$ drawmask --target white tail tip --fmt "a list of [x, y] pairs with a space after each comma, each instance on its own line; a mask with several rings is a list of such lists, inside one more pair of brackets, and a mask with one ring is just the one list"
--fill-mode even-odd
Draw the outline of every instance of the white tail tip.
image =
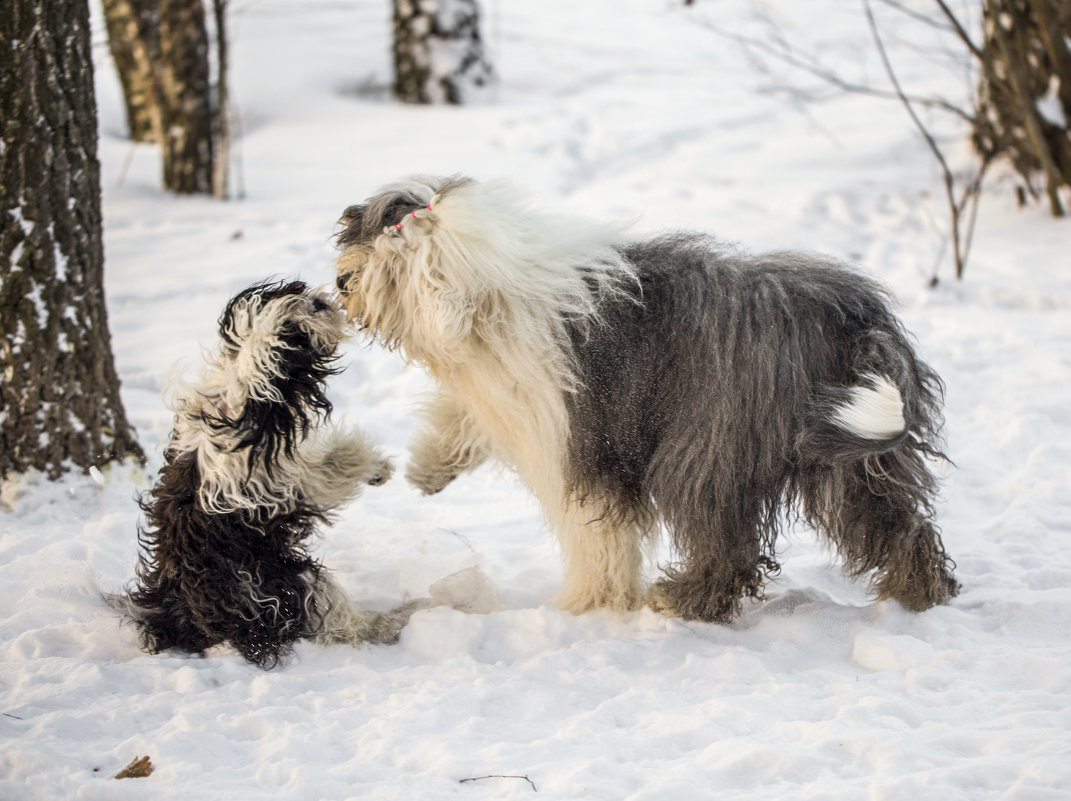
[[906, 428], [906, 422], [903, 413], [903, 401], [898, 388], [883, 376], [875, 374], [861, 375], [863, 383], [850, 389], [851, 398], [846, 404], [835, 408], [830, 420], [837, 426], [862, 438], [878, 440], [890, 439], [903, 433]]

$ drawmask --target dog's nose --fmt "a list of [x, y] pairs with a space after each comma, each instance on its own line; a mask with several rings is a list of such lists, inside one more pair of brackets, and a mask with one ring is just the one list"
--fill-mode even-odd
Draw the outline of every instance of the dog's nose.
[[322, 296], [317, 296], [312, 299], [312, 310], [314, 314], [323, 312], [331, 308], [331, 304], [325, 300]]
[[349, 278], [349, 274], [339, 274], [336, 279], [336, 285], [340, 292], [345, 292], [347, 282]]

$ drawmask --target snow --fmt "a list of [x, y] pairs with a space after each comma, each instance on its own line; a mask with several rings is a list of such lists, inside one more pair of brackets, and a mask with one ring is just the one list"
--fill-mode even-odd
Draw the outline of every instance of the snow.
[[1059, 96], [1060, 90], [1060, 80], [1058, 76], [1052, 75], [1046, 94], [1036, 100], [1036, 106], [1039, 113], [1047, 122], [1061, 129], [1066, 130], [1068, 125]]
[[[14, 208], [6, 210], [11, 219], [7, 224], [11, 226], [19, 228], [21, 233], [9, 256], [12, 272], [19, 271], [22, 269], [20, 262], [22, 255], [23, 245], [32, 230], [34, 224], [23, 217], [21, 208]], [[0, 149], [0, 155], [2, 155], [2, 149]]]
[[428, 595], [433, 602], [458, 610], [471, 613], [487, 614], [497, 610], [500, 604], [497, 588], [486, 574], [477, 566], [469, 566], [433, 583], [428, 590]]
[[[389, 5], [381, 0], [232, 3], [234, 92], [244, 136], [234, 148], [247, 198], [230, 203], [162, 194], [155, 148], [124, 142], [122, 105], [97, 14], [95, 25], [109, 316], [126, 409], [151, 460], [147, 470], [124, 464], [54, 482], [31, 476], [0, 488], [0, 799], [27, 799], [559, 799], [594, 801], [689, 799], [1055, 800], [1067, 798], [1071, 779], [1071, 282], [1068, 222], [1049, 219], [1044, 208], [1017, 209], [1011, 180], [994, 181], [983, 202], [966, 281], [955, 283], [947, 260], [929, 289], [946, 226], [938, 172], [898, 103], [830, 94], [810, 103], [774, 87], [809, 81], [789, 72], [763, 72], [696, 21], [745, 29], [757, 8], [854, 80], [881, 75], [859, 6], [826, 0], [805, 4], [719, 0], [687, 9], [670, 0], [497, 0], [484, 31], [500, 82], [495, 103], [460, 109], [399, 107], [378, 88], [389, 84]], [[510, 178], [564, 211], [631, 223], [638, 233], [694, 226], [756, 249], [795, 247], [855, 260], [891, 287], [922, 351], [947, 382], [949, 466], [938, 516], [964, 592], [949, 605], [920, 614], [868, 599], [803, 528], [782, 543], [783, 574], [730, 626], [680, 622], [651, 613], [568, 615], [551, 605], [562, 578], [558, 553], [535, 504], [513, 477], [488, 466], [426, 499], [398, 479], [364, 493], [316, 547], [351, 596], [382, 610], [467, 570], [436, 590], [476, 599], [477, 615], [439, 606], [416, 613], [398, 645], [357, 649], [301, 644], [286, 665], [265, 674], [222, 647], [201, 657], [141, 654], [134, 634], [99, 599], [134, 578], [138, 492], [151, 485], [171, 423], [159, 394], [176, 359], [195, 363], [231, 293], [273, 273], [330, 283], [334, 219], [385, 181], [418, 171]], [[355, 339], [331, 388], [339, 417], [364, 426], [401, 464], [426, 378], [393, 355]], [[913, 22], [889, 17], [886, 40], [913, 91], [964, 91], [961, 73], [936, 70], [909, 47]], [[970, 165], [961, 129], [940, 130], [957, 169]], [[155, 769], [148, 778], [111, 779], [136, 756], [148, 756]]]

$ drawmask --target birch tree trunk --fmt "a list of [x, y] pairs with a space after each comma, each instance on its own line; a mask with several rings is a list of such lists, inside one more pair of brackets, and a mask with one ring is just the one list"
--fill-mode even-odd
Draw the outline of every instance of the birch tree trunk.
[[142, 453], [123, 408], [112, 354], [104, 296], [97, 124], [87, 0], [0, 0], [0, 301], [0, 478], [35, 469], [55, 477], [74, 466], [86, 468]]
[[213, 117], [208, 56], [209, 47], [202, 0], [157, 0], [159, 12], [159, 80], [161, 103], [160, 113], [162, 133], [161, 139], [164, 187], [179, 194], [213, 194]]
[[109, 48], [115, 63], [123, 94], [131, 139], [142, 142], [158, 142], [160, 137], [160, 108], [159, 87], [155, 72], [159, 57], [157, 2], [153, 0], [103, 0], [103, 8], [108, 34]]
[[403, 102], [417, 104], [463, 104], [477, 99], [493, 82], [493, 71], [485, 53], [479, 30], [479, 11], [475, 0], [394, 0], [393, 13], [394, 37], [395, 96]]
[[[218, 127], [212, 100], [209, 59], [209, 45], [203, 0], [103, 0], [110, 50], [115, 62], [123, 92], [132, 140], [157, 142], [161, 146], [164, 188], [180, 194], [211, 194], [224, 178], [214, 174]], [[217, 21], [222, 18], [222, 1], [217, 0]], [[225, 67], [225, 53], [220, 64]]]

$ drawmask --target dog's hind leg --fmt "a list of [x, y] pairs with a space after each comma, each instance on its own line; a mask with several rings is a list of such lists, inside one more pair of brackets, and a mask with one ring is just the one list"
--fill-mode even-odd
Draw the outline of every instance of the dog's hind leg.
[[[852, 399], [833, 408], [834, 429], [823, 429], [824, 422], [813, 419], [799, 442], [799, 457], [807, 469], [801, 473], [798, 491], [805, 517], [834, 544], [845, 561], [846, 572], [854, 576], [870, 575], [871, 588], [879, 599], [894, 599], [910, 610], [920, 611], [953, 598], [960, 587], [951, 574], [955, 565], [947, 555], [932, 519], [937, 483], [929, 460], [941, 458], [936, 433], [940, 426], [938, 378], [903, 346], [898, 349], [888, 337], [873, 336], [866, 350], [861, 351], [859, 372], [870, 375], [850, 389]], [[900, 376], [894, 382], [881, 376]]]
[[361, 608], [349, 599], [341, 588], [326, 575], [320, 574], [315, 592], [316, 605], [326, 610], [315, 640], [325, 644], [343, 644], [358, 645], [363, 643], [390, 644], [397, 642], [403, 628], [414, 613], [429, 606], [431, 602], [426, 599], [412, 601], [387, 612], [382, 612]]
[[196, 625], [195, 618], [182, 592], [173, 587], [166, 587], [171, 582], [158, 582], [159, 575], [148, 578], [142, 575], [140, 586], [130, 594], [116, 594], [104, 596], [106, 603], [126, 616], [135, 624], [143, 650], [149, 653], [160, 653], [173, 647], [192, 653], [198, 653], [221, 641], [221, 637], [212, 637]]
[[929, 517], [927, 493], [911, 477], [913, 472], [903, 468], [918, 461], [895, 451], [849, 465], [830, 468], [821, 480], [808, 490], [803, 503], [807, 517], [835, 546], [844, 559], [846, 571], [855, 577], [869, 574], [871, 587], [878, 600], [894, 599], [911, 611], [921, 611], [949, 600], [958, 593], [959, 585], [952, 575], [954, 564], [945, 552], [939, 533]]

